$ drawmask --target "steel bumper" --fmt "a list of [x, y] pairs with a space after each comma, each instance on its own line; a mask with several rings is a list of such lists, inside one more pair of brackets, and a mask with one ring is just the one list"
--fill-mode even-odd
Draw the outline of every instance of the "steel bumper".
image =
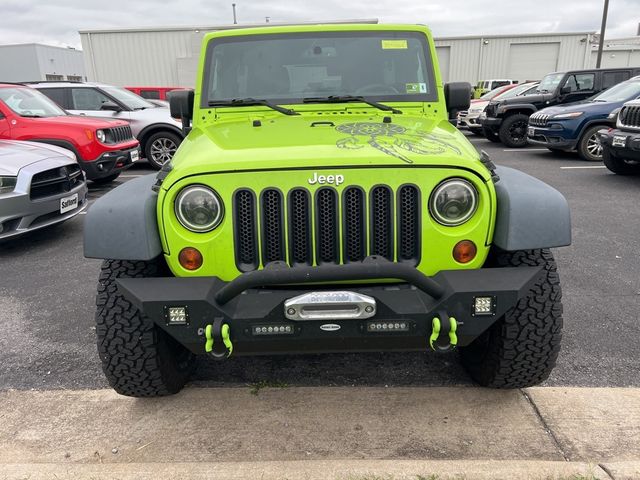
[[[282, 353], [313, 353], [347, 351], [423, 350], [428, 348], [434, 317], [456, 318], [458, 346], [466, 346], [499, 319], [523, 297], [542, 273], [542, 267], [533, 267], [443, 271], [430, 278], [409, 265], [369, 258], [362, 262], [343, 265], [291, 268], [281, 264], [271, 265], [263, 270], [243, 274], [231, 282], [224, 282], [217, 277], [167, 278], [123, 278], [117, 280], [120, 292], [150, 319], [194, 353], [205, 353], [205, 331], [210, 324], [228, 324], [234, 355], [252, 355]], [[320, 320], [289, 320], [285, 314], [285, 301], [306, 293], [346, 290], [371, 297], [376, 301], [375, 315], [366, 319], [325, 318]], [[492, 297], [493, 310], [486, 314], [474, 314], [475, 297]], [[270, 326], [289, 327], [286, 334], [255, 335], [256, 328]], [[184, 308], [185, 318], [181, 324], [170, 323], [170, 308]], [[393, 322], [407, 327], [402, 331], [387, 331], [372, 325], [372, 321], [380, 326]], [[372, 284], [336, 283], [396, 279], [402, 282]]]

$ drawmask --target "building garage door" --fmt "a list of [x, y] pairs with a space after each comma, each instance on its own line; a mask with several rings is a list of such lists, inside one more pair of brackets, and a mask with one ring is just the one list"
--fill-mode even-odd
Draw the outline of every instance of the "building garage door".
[[550, 72], [556, 71], [557, 67], [560, 47], [560, 43], [519, 43], [510, 45], [508, 69], [508, 78], [520, 81], [529, 80], [536, 80], [540, 79]]
[[446, 46], [444, 47], [436, 47], [437, 57], [438, 55], [439, 65], [440, 69], [443, 83], [449, 82], [450, 54], [451, 47]]

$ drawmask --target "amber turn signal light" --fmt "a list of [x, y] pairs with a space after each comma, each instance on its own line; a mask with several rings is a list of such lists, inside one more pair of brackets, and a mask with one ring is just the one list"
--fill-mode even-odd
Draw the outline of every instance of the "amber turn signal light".
[[476, 245], [472, 241], [468, 240], [462, 240], [456, 244], [453, 250], [453, 257], [457, 262], [465, 264], [470, 262], [476, 257], [477, 251]]
[[202, 254], [195, 248], [191, 247], [186, 247], [181, 250], [178, 257], [180, 265], [184, 268], [188, 270], [196, 270], [202, 266], [203, 260]]

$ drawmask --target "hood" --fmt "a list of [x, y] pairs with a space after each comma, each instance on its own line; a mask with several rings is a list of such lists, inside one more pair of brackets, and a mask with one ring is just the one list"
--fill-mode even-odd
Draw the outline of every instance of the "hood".
[[531, 94], [519, 96], [514, 97], [502, 100], [498, 99], [490, 103], [502, 105], [525, 104], [546, 102], [554, 97], [554, 93], [540, 93], [536, 94]]
[[579, 112], [581, 111], [590, 114], [609, 114], [615, 109], [621, 106], [625, 102], [593, 102], [583, 101], [565, 105], [561, 105], [545, 108], [540, 110], [540, 113], [551, 115], [555, 115], [565, 113]]
[[78, 127], [97, 129], [101, 129], [128, 125], [128, 122], [121, 120], [77, 115], [62, 115], [56, 117], [28, 118], [28, 120], [41, 123], [45, 123], [54, 125]]
[[135, 110], [127, 112], [131, 117], [131, 119], [146, 125], [156, 123], [167, 123], [177, 128], [181, 128], [181, 121], [175, 120], [171, 117], [169, 108], [157, 106], [153, 108], [148, 108], [141, 110]]
[[0, 140], [0, 175], [6, 175], [13, 176], [17, 175], [20, 169], [31, 164], [48, 158], [57, 157], [64, 157], [69, 159], [70, 161], [75, 162], [75, 155], [69, 151], [62, 148], [50, 145], [33, 142], [6, 140]]
[[178, 158], [173, 161], [173, 172], [181, 177], [208, 172], [308, 168], [389, 166], [400, 168], [414, 166], [455, 166], [475, 170], [488, 179], [488, 171], [480, 162], [478, 152], [455, 127], [445, 120], [410, 114], [394, 115], [391, 123], [384, 123], [382, 114], [351, 114], [339, 115], [330, 113], [289, 116], [280, 115], [261, 118], [261, 126], [254, 126], [251, 118], [224, 119], [195, 127], [180, 147]]

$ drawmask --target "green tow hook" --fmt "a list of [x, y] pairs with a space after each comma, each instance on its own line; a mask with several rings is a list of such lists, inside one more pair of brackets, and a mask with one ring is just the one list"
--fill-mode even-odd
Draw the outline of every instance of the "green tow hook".
[[224, 323], [222, 318], [216, 318], [213, 324], [210, 324], [205, 327], [205, 352], [211, 354], [216, 359], [228, 358], [233, 353], [233, 344], [230, 337], [230, 328], [228, 324]]
[[432, 323], [432, 332], [429, 338], [429, 344], [432, 350], [439, 352], [444, 352], [449, 351], [455, 348], [458, 342], [457, 333], [458, 323], [454, 317], [451, 317], [445, 313], [440, 313], [439, 316], [433, 318]]

